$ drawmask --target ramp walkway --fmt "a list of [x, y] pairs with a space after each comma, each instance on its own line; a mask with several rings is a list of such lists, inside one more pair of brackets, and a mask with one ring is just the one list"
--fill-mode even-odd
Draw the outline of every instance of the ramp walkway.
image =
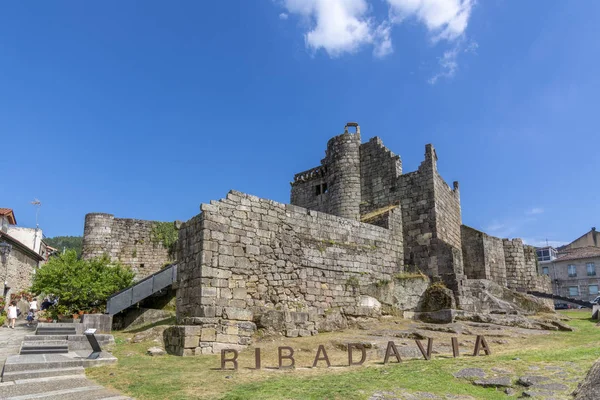
[[110, 296], [107, 301], [106, 313], [110, 315], [116, 314], [169, 287], [177, 280], [177, 264], [172, 264], [159, 271], [137, 282], [133, 285]]

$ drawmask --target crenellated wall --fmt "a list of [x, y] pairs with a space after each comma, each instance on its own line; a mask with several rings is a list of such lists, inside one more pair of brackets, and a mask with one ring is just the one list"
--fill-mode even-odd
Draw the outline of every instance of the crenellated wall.
[[398, 194], [399, 188], [397, 180], [402, 173], [402, 166], [400, 158], [384, 146], [382, 141], [379, 137], [374, 137], [360, 146], [361, 182], [361, 198], [360, 209], [361, 215], [365, 214], [398, 202], [399, 196]]
[[152, 231], [155, 221], [151, 221], [132, 219], [120, 219], [111, 214], [99, 213], [91, 213], [86, 215], [85, 220], [83, 242], [82, 257], [86, 259], [101, 256], [105, 254], [111, 258], [131, 267], [136, 274], [136, 279], [140, 279], [160, 270], [166, 263], [170, 262], [171, 258], [167, 249], [153, 237]]

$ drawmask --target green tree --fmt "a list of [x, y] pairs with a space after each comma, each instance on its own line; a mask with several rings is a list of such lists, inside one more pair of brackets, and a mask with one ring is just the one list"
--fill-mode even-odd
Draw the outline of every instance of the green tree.
[[57, 236], [50, 238], [45, 238], [44, 241], [46, 244], [57, 249], [61, 252], [65, 249], [68, 250], [75, 250], [77, 254], [78, 258], [81, 257], [82, 249], [82, 236]]
[[106, 256], [88, 260], [79, 259], [74, 250], [69, 250], [57, 257], [53, 257], [37, 271], [34, 277], [31, 292], [37, 295], [42, 294], [56, 296], [59, 300], [58, 305], [51, 310], [53, 314], [67, 314], [96, 309], [104, 311], [107, 298], [114, 293], [132, 285], [134, 274], [129, 268], [111, 260]]

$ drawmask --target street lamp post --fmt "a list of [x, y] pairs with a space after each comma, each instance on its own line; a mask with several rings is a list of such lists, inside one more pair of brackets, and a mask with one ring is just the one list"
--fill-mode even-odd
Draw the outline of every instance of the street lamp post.
[[4, 277], [4, 286], [3, 295], [6, 296], [10, 288], [8, 285], [8, 257], [12, 249], [12, 246], [8, 243], [4, 242], [0, 242], [0, 255], [5, 268], [4, 267], [5, 272]]

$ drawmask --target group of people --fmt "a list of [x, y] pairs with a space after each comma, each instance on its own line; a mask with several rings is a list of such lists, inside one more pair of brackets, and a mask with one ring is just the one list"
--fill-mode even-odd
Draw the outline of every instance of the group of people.
[[[17, 301], [12, 301], [8, 308], [8, 320], [9, 328], [14, 329], [15, 323], [21, 311], [17, 307]], [[33, 299], [29, 304], [29, 311], [27, 317], [27, 326], [30, 326], [35, 319], [35, 315], [38, 311], [38, 307], [37, 300]]]

